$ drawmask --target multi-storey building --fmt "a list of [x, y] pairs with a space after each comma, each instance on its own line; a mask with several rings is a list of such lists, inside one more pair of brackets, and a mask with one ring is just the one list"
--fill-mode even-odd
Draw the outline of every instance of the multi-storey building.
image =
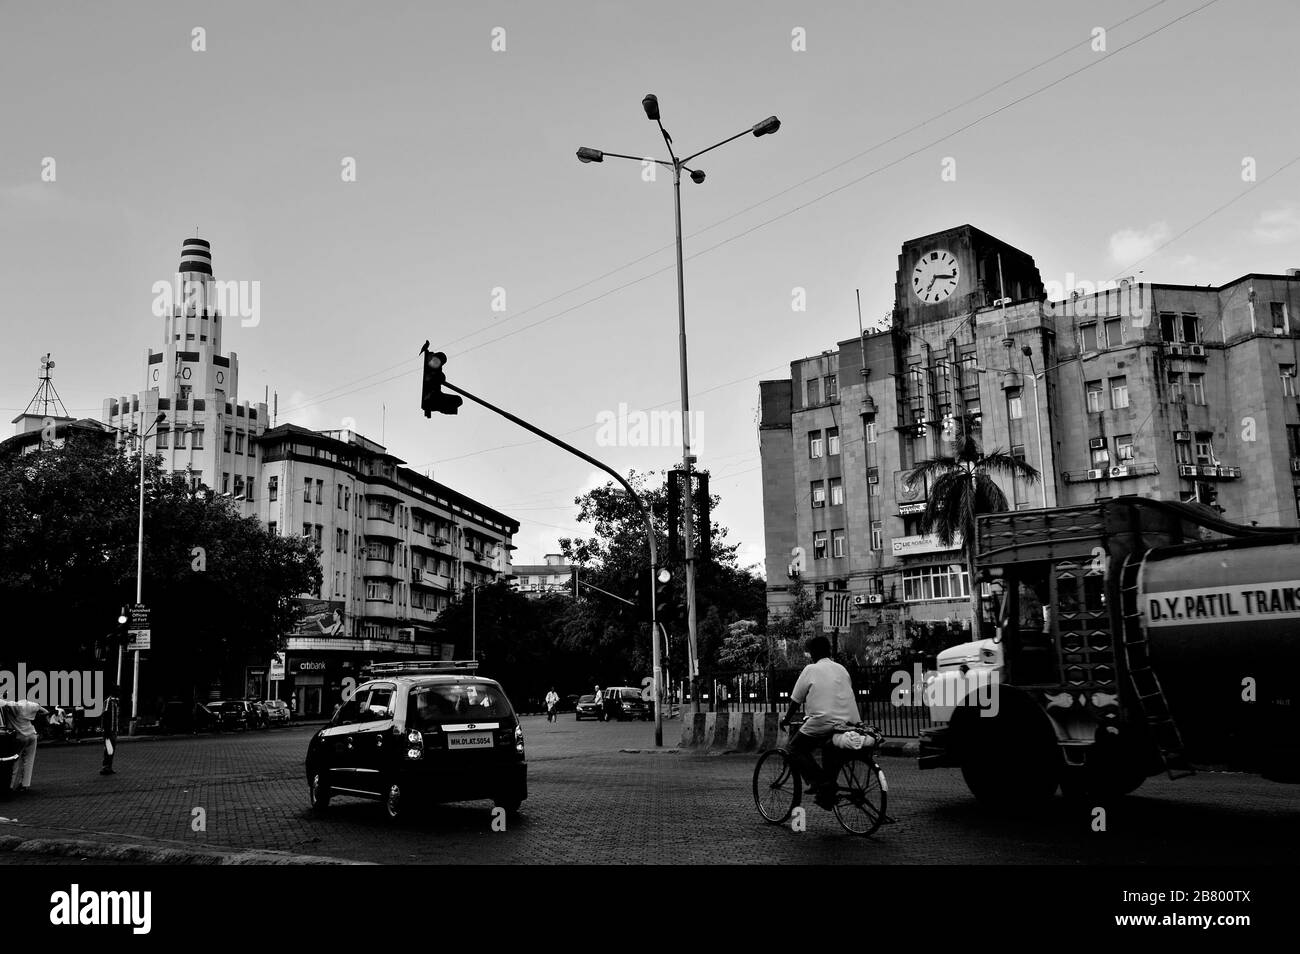
[[[185, 239], [174, 293], [160, 298], [162, 317], [162, 349], [145, 351], [145, 382], [141, 392], [103, 400], [102, 420], [119, 431], [122, 441], [135, 441], [143, 432], [146, 452], [163, 455], [165, 469], [187, 474], [195, 487], [203, 485], [230, 497], [245, 516], [255, 511], [254, 488], [259, 465], [253, 440], [267, 428], [267, 406], [238, 401], [239, 355], [222, 353], [223, 316], [218, 308], [220, 287], [214, 280], [210, 245], [205, 239]], [[155, 426], [158, 413], [167, 415]]]
[[1300, 419], [1296, 375], [1300, 360], [1300, 269], [1282, 275], [1250, 274], [1218, 287], [1139, 283], [1124, 278], [1098, 291], [1049, 302], [1032, 257], [968, 225], [905, 242], [899, 257], [892, 329], [843, 340], [836, 349], [792, 362], [790, 379], [760, 383], [760, 418], [769, 611], [784, 613], [791, 598], [788, 568], [801, 548], [806, 586], [852, 593], [854, 629], [897, 630], [907, 619], [968, 623], [970, 581], [960, 553], [919, 532], [928, 489], [905, 480], [917, 461], [949, 452], [950, 418], [975, 414], [985, 450], [999, 449], [1027, 461], [1043, 475], [1040, 482], [1009, 481], [1002, 487], [1011, 508], [1075, 505], [1127, 494], [1208, 503], [1236, 522], [1291, 526], [1300, 524]]
[[256, 492], [257, 516], [278, 534], [300, 534], [314, 542], [320, 554], [324, 582], [296, 631], [287, 637], [285, 676], [299, 714], [319, 713], [324, 700], [336, 700], [344, 680], [368, 660], [406, 656], [452, 658], [456, 647], [437, 637], [432, 623], [456, 593], [511, 574], [512, 537], [519, 529], [515, 520], [414, 471], [376, 442], [346, 430], [316, 432], [288, 423], [268, 430], [256, 440], [262, 463]]
[[515, 565], [512, 570], [515, 579], [514, 585], [517, 590], [529, 596], [536, 596], [545, 593], [572, 593], [572, 565], [560, 554], [546, 554], [542, 565]]

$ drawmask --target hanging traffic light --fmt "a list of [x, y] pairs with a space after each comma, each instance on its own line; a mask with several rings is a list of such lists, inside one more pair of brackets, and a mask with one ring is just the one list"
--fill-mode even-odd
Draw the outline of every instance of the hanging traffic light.
[[711, 540], [710, 513], [709, 476], [707, 472], [701, 472], [694, 475], [698, 479], [699, 495], [699, 501], [697, 509], [699, 517], [698, 523], [699, 549], [700, 555], [706, 559], [710, 556]]
[[443, 368], [448, 360], [443, 352], [433, 352], [428, 350], [428, 341], [421, 350], [424, 359], [421, 407], [427, 419], [434, 412], [449, 414], [456, 414], [464, 400], [458, 395], [442, 393], [442, 386], [447, 382]]
[[681, 519], [681, 481], [682, 471], [674, 469], [669, 471], [667, 477], [668, 517], [669, 546], [668, 551], [668, 560], [673, 561], [679, 559], [680, 536], [679, 531], [679, 526]]
[[579, 596], [579, 571], [577, 566], [573, 566], [570, 573], [571, 579], [572, 592], [575, 599]]

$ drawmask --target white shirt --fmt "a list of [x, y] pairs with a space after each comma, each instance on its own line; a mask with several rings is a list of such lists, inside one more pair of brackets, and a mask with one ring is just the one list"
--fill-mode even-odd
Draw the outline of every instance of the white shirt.
[[0, 707], [3, 707], [5, 715], [20, 735], [36, 738], [37, 734], [32, 720], [46, 711], [36, 703], [25, 700], [14, 702], [0, 700]]
[[545, 700], [546, 704], [549, 706], [557, 704], [559, 700], [558, 694], [552, 690], [546, 695]]
[[801, 735], [829, 735], [836, 724], [861, 721], [848, 670], [828, 657], [823, 658], [807, 666], [801, 673], [790, 697], [804, 707], [807, 718], [800, 730]]

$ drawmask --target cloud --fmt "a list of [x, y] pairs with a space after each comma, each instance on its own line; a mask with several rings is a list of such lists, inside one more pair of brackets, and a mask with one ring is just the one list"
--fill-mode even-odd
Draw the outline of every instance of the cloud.
[[338, 429], [344, 426], [338, 419], [326, 417], [320, 402], [303, 405], [311, 398], [302, 391], [295, 390], [286, 399], [282, 396], [280, 402], [279, 423], [291, 423], [312, 430]]
[[760, 575], [765, 575], [765, 560], [766, 554], [764, 544], [751, 543], [741, 543], [737, 552], [738, 564], [743, 568], [753, 566]]
[[1169, 236], [1169, 228], [1165, 222], [1157, 222], [1144, 229], [1131, 228], [1119, 230], [1111, 235], [1109, 241], [1110, 255], [1117, 264], [1126, 267], [1150, 256]]
[[1288, 204], [1272, 209], [1266, 210], [1261, 213], [1252, 230], [1252, 234], [1256, 241], [1265, 244], [1281, 244], [1300, 241], [1300, 208], [1293, 204]]

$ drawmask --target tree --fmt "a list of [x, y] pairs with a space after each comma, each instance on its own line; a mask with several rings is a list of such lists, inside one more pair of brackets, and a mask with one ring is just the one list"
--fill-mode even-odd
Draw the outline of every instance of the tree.
[[[0, 636], [0, 668], [20, 662], [45, 670], [101, 668], [116, 654], [103, 652], [121, 606], [135, 601], [139, 475], [139, 458], [109, 444], [70, 439], [63, 447], [0, 460], [0, 595], [9, 611], [9, 624]], [[164, 473], [156, 456], [145, 460], [144, 602], [151, 608], [154, 637], [142, 683], [147, 698], [191, 690], [223, 677], [242, 688], [242, 666], [253, 659], [268, 660], [297, 615], [295, 596], [320, 590], [321, 572], [315, 549], [302, 538], [274, 536], [257, 519], [240, 517], [228, 503], [193, 490], [184, 476]]]
[[1039, 472], [1024, 461], [998, 450], [984, 451], [976, 435], [979, 430], [979, 420], [970, 414], [952, 421], [952, 453], [920, 461], [906, 478], [911, 483], [928, 482], [929, 490], [921, 523], [923, 533], [935, 533], [941, 543], [949, 547], [960, 534], [962, 552], [969, 573], [973, 636], [978, 639], [980, 630], [979, 589], [974, 569], [976, 519], [979, 514], [1003, 512], [1008, 509], [1006, 497], [994, 478], [1020, 478], [1031, 483], [1038, 480]]
[[797, 575], [790, 586], [791, 600], [787, 612], [769, 621], [768, 632], [771, 643], [768, 657], [774, 661], [789, 660], [792, 646], [797, 653], [800, 644], [807, 634], [808, 624], [817, 618], [820, 608], [814, 595]]

